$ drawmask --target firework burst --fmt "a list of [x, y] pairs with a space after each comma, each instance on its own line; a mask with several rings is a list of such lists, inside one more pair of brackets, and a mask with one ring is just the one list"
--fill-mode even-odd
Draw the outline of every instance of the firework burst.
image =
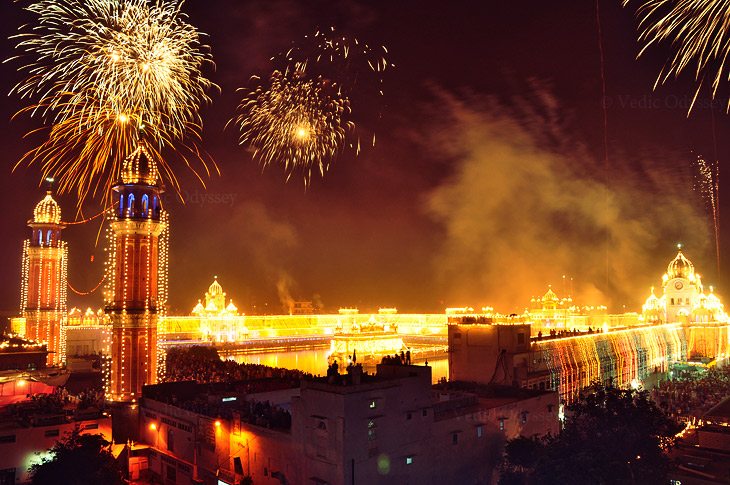
[[[674, 52], [661, 70], [655, 83], [655, 87], [679, 76], [685, 70], [692, 70], [696, 83], [696, 89], [689, 109], [691, 110], [703, 86], [709, 83], [712, 96], [716, 96], [722, 83], [730, 79], [730, 71], [727, 60], [730, 49], [730, 5], [727, 1], [711, 0], [649, 0], [643, 2], [637, 13], [639, 20], [639, 40], [644, 44], [639, 56], [651, 47], [659, 44], [668, 43], [673, 47]], [[624, 5], [628, 4], [630, 0], [624, 0]], [[730, 99], [726, 108], [730, 109]]]
[[[350, 149], [357, 155], [361, 149], [360, 138], [353, 116], [352, 105], [360, 105], [353, 99], [383, 95], [383, 73], [389, 65], [386, 58], [387, 50], [383, 47], [374, 49], [356, 39], [335, 36], [332, 28], [329, 32], [319, 31], [271, 60], [277, 66], [267, 79], [254, 78], [253, 87], [240, 90], [245, 93], [233, 120], [240, 130], [239, 142], [252, 150], [255, 158], [265, 167], [277, 163], [283, 165], [288, 179], [296, 172], [301, 172], [305, 186], [309, 184], [313, 171], [323, 175], [343, 151]], [[373, 131], [372, 138], [374, 145], [375, 135]]]
[[301, 170], [306, 184], [310, 180], [313, 169], [317, 169], [322, 176], [332, 161], [343, 147], [348, 134], [355, 126], [345, 118], [350, 114], [349, 101], [340, 95], [336, 87], [322, 78], [308, 81], [296, 72], [291, 78], [276, 70], [266, 86], [261, 86], [249, 93], [242, 102], [235, 120], [241, 132], [240, 143], [250, 145], [254, 150], [254, 156], [265, 166], [278, 161], [283, 162], [288, 178], [297, 170]]
[[[199, 138], [201, 123], [199, 112], [201, 105], [211, 101], [207, 93], [215, 86], [201, 74], [201, 69], [212, 62], [208, 47], [200, 43], [200, 35], [180, 11], [182, 0], [149, 2], [145, 0], [39, 0], [25, 8], [37, 17], [37, 22], [23, 27], [15, 37], [21, 58], [31, 60], [18, 69], [27, 76], [12, 90], [30, 104], [20, 112], [40, 117], [51, 126], [48, 140], [27, 153], [21, 162], [39, 163], [44, 175], [57, 175], [60, 192], [77, 191], [80, 205], [86, 197], [106, 188], [117, 175], [122, 159], [141, 143], [158, 156], [158, 162], [174, 188], [178, 186], [174, 173], [160, 153], [164, 150], [174, 158], [183, 158], [190, 167], [189, 158], [181, 153], [199, 154], [194, 142]], [[207, 171], [203, 156], [197, 156]]]

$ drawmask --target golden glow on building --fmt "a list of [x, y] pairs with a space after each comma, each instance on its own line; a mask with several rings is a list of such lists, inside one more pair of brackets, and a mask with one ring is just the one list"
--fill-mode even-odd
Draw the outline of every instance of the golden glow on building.
[[140, 145], [124, 162], [120, 181], [113, 188], [114, 196], [119, 202], [107, 215], [110, 222], [107, 230], [108, 252], [106, 271], [105, 310], [111, 321], [112, 328], [110, 369], [105, 388], [107, 400], [133, 402], [141, 395], [142, 386], [155, 383], [158, 378], [161, 357], [158, 340], [158, 315], [164, 315], [164, 308], [167, 303], [167, 249], [169, 224], [167, 214], [162, 208], [160, 197], [162, 190], [158, 177], [157, 164]]
[[67, 243], [61, 239], [61, 231], [65, 227], [61, 222], [61, 209], [49, 191], [34, 209], [34, 218], [27, 222], [32, 231], [31, 238], [24, 241], [23, 250], [21, 284], [21, 320], [16, 320], [15, 329], [23, 334], [28, 339], [46, 344], [49, 352], [48, 357], [48, 365], [61, 365], [66, 359], [63, 351], [64, 333], [67, 305], [67, 275], [68, 253]]

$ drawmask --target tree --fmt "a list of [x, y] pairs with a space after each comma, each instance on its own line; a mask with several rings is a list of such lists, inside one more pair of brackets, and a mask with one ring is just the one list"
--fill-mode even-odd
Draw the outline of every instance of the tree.
[[32, 485], [123, 485], [125, 482], [121, 465], [115, 459], [108, 449], [109, 443], [101, 434], [82, 434], [78, 426], [67, 436], [57, 442], [50, 451], [51, 457], [38, 464], [34, 464], [30, 469]]
[[672, 444], [674, 435], [682, 428], [664, 414], [649, 397], [647, 391], [625, 390], [597, 384], [585, 390], [574, 405], [569, 406], [565, 426], [560, 435], [533, 440], [520, 439], [512, 440], [506, 448], [505, 462], [502, 467], [502, 483], [577, 484], [653, 484], [665, 483], [669, 460], [663, 450]]

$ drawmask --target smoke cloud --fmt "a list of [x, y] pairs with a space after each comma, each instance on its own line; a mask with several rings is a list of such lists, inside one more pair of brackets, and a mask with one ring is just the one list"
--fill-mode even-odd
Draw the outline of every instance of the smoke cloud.
[[428, 149], [435, 147], [454, 164], [447, 180], [426, 196], [426, 211], [443, 228], [444, 238], [433, 265], [450, 304], [489, 304], [501, 311], [520, 311], [529, 304], [530, 297], [544, 293], [550, 283], [561, 298], [570, 290], [563, 287], [562, 274], [574, 279], [574, 300], [580, 304], [607, 304], [611, 310], [636, 309], [648, 295], [649, 285], [658, 285], [667, 263], [674, 255], [674, 242], [684, 241], [689, 258], [707, 253], [708, 225], [692, 191], [688, 168], [662, 160], [640, 160], [611, 156], [607, 166], [574, 140], [561, 117], [559, 104], [541, 88], [527, 99], [510, 100], [508, 108], [496, 98], [468, 96], [461, 99], [448, 93], [438, 92], [439, 123], [429, 128]]

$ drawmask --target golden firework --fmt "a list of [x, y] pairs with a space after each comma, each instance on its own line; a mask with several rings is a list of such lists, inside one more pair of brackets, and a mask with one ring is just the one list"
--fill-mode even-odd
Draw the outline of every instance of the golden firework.
[[[690, 107], [690, 112], [703, 86], [709, 83], [712, 97], [716, 96], [722, 83], [730, 79], [730, 70], [726, 61], [730, 50], [730, 5], [727, 1], [709, 0], [649, 0], [643, 2], [638, 9], [639, 25], [639, 41], [643, 43], [639, 56], [645, 53], [650, 47], [665, 43], [669, 43], [674, 51], [657, 76], [655, 87], [677, 77], [687, 69], [693, 73], [696, 83], [696, 87]], [[624, 0], [624, 5], [628, 4], [630, 0]], [[730, 99], [727, 106], [730, 109]]]
[[169, 157], [181, 159], [189, 166], [192, 158], [202, 162], [204, 171], [209, 170], [194, 141], [199, 139], [202, 122], [199, 113], [201, 105], [210, 101], [208, 91], [216, 86], [201, 74], [201, 69], [212, 62], [208, 47], [201, 43], [198, 31], [186, 21], [180, 0], [150, 2], [146, 0], [39, 0], [25, 8], [37, 17], [37, 23], [22, 27], [15, 46], [29, 62], [18, 69], [27, 76], [12, 90], [30, 103], [22, 112], [41, 117], [50, 127], [48, 139], [27, 153], [21, 161], [40, 164], [44, 175], [57, 175], [60, 192], [77, 192], [80, 205], [86, 197], [100, 192], [105, 195], [110, 181], [117, 176], [121, 162], [139, 143], [144, 144], [156, 158], [168, 180], [177, 188], [177, 182], [173, 171], [162, 155], [163, 149]]

